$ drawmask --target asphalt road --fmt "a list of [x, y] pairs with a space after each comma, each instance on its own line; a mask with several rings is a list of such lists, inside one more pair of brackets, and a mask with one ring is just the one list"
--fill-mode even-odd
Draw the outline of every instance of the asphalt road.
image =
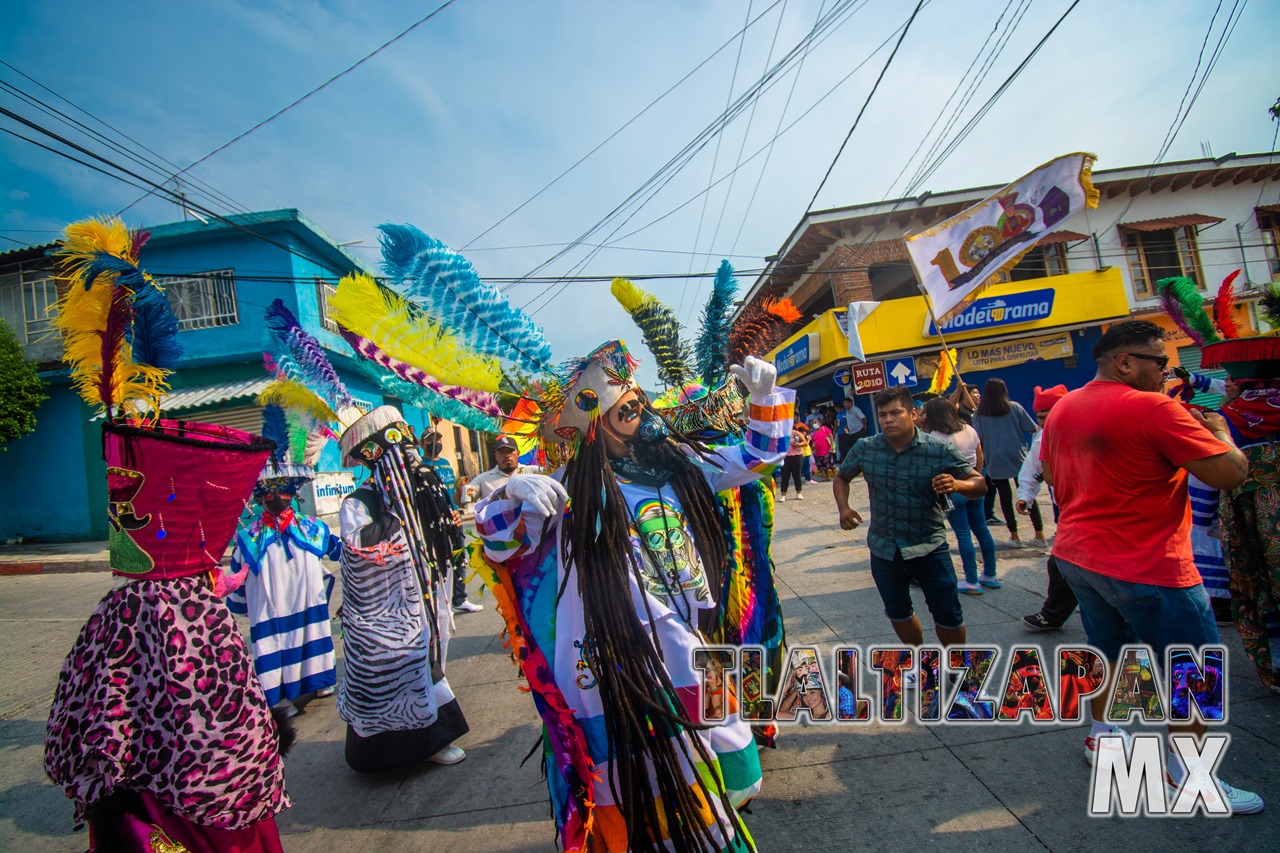
[[[1260, 850], [1280, 847], [1280, 777], [1271, 772], [1280, 755], [1280, 698], [1261, 687], [1232, 630], [1222, 635], [1232, 654], [1228, 669], [1230, 746], [1220, 776], [1273, 802], [1262, 815], [1225, 819], [1087, 818], [1088, 769], [1081, 755], [1086, 728], [1071, 725], [874, 723], [787, 727], [776, 750], [763, 751], [764, 789], [746, 820], [761, 851], [938, 850]], [[287, 851], [553, 851], [556, 845], [543, 782], [534, 763], [519, 765], [539, 734], [532, 699], [516, 689], [516, 671], [501, 643], [501, 621], [488, 596], [472, 596], [487, 605], [485, 612], [460, 616], [450, 650], [449, 677], [472, 729], [461, 742], [469, 757], [456, 767], [429, 766], [381, 778], [356, 775], [343, 761], [344, 728], [330, 699], [314, 700], [297, 719], [300, 740], [287, 760], [287, 782], [295, 806], [278, 818]], [[88, 835], [73, 831], [71, 804], [42, 774], [42, 745], [46, 715], [61, 662], [83, 622], [111, 581], [102, 573], [0, 576], [0, 851], [83, 851]], [[774, 555], [790, 643], [868, 646], [895, 642], [870, 578], [864, 528], [849, 534], [838, 529], [829, 486], [818, 484], [777, 508]], [[1001, 551], [1003, 589], [963, 599], [970, 642], [1009, 648], [1032, 641], [1045, 647], [1085, 641], [1077, 616], [1058, 634], [1030, 635], [1018, 617], [1037, 610], [1045, 588], [1044, 555], [1031, 551]], [[866, 507], [865, 488], [855, 483], [854, 505]], [[931, 640], [927, 613], [917, 592], [916, 602]]]

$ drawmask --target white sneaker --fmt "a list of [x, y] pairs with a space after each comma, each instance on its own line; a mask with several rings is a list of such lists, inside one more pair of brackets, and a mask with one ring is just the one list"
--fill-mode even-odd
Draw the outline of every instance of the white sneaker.
[[456, 764], [465, 759], [466, 755], [465, 751], [454, 745], [449, 745], [427, 759], [428, 761], [442, 765], [451, 765]]
[[1035, 537], [1028, 544], [1029, 548], [1045, 550], [1049, 548], [1049, 543], [1044, 537]]
[[452, 606], [453, 613], [471, 613], [483, 611], [485, 608], [483, 605], [466, 600], [461, 604]]
[[787, 495], [783, 494], [778, 496], [777, 500], [779, 501], [777, 502], [785, 502], [786, 500], [786, 496]]
[[[1266, 808], [1263, 800], [1258, 794], [1233, 787], [1221, 779], [1214, 778], [1225, 796], [1225, 801], [1231, 815], [1247, 815], [1260, 813]], [[1171, 807], [1182, 787], [1173, 783], [1172, 778], [1166, 770], [1165, 781], [1167, 790], [1168, 802]], [[1213, 794], [1206, 793], [1206, 801], [1211, 801]]]
[[[1105, 749], [1121, 749], [1126, 752], [1130, 749], [1131, 737], [1130, 733], [1126, 730], [1113, 726], [1110, 732], [1106, 733], [1102, 736], [1117, 735], [1123, 739], [1122, 745], [1112, 740], [1100, 747]], [[1091, 766], [1095, 764], [1097, 752], [1099, 748], [1099, 739], [1090, 734], [1085, 740], [1084, 753], [1085, 761]]]
[[803, 500], [804, 498], [802, 493], [797, 493], [796, 498], [798, 500]]
[[333, 695], [336, 691], [336, 686], [329, 686], [316, 691], [314, 695], [318, 698], [324, 698]]

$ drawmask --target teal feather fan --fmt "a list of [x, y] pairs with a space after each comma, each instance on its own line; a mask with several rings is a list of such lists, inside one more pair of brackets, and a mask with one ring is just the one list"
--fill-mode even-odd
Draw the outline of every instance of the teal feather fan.
[[701, 329], [696, 346], [696, 354], [698, 370], [704, 385], [709, 388], [718, 387], [725, 377], [725, 360], [731, 328], [731, 315], [738, 286], [732, 266], [727, 260], [722, 260], [714, 280], [712, 292], [704, 309]]
[[417, 303], [439, 322], [462, 337], [466, 343], [482, 353], [507, 359], [527, 370], [536, 372], [550, 369], [551, 349], [542, 331], [526, 313], [511, 306], [495, 287], [484, 282], [466, 258], [411, 225], [380, 225], [384, 269], [393, 289]]

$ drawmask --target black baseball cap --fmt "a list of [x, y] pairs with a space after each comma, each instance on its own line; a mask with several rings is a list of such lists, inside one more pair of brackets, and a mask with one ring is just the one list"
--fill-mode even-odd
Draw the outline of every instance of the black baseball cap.
[[518, 446], [515, 440], [509, 436], [504, 435], [497, 438], [494, 445], [495, 451], [500, 450], [518, 450]]

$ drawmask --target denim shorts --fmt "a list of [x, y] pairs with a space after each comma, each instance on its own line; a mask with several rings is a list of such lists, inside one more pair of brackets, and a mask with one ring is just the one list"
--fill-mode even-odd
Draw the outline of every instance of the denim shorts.
[[1090, 644], [1096, 647], [1110, 660], [1118, 659], [1122, 645], [1140, 643], [1151, 647], [1160, 660], [1169, 645], [1185, 645], [1193, 648], [1218, 644], [1220, 639], [1208, 596], [1202, 584], [1184, 588], [1178, 588], [1128, 582], [1090, 571], [1059, 557], [1056, 561], [1061, 574], [1077, 597], [1082, 620]]
[[886, 616], [893, 622], [908, 622], [914, 613], [910, 592], [910, 580], [914, 577], [919, 583], [935, 625], [943, 628], [958, 629], [964, 624], [954, 567], [946, 544], [931, 553], [919, 558], [904, 559], [899, 551], [891, 561], [871, 555], [871, 572], [885, 609]]

